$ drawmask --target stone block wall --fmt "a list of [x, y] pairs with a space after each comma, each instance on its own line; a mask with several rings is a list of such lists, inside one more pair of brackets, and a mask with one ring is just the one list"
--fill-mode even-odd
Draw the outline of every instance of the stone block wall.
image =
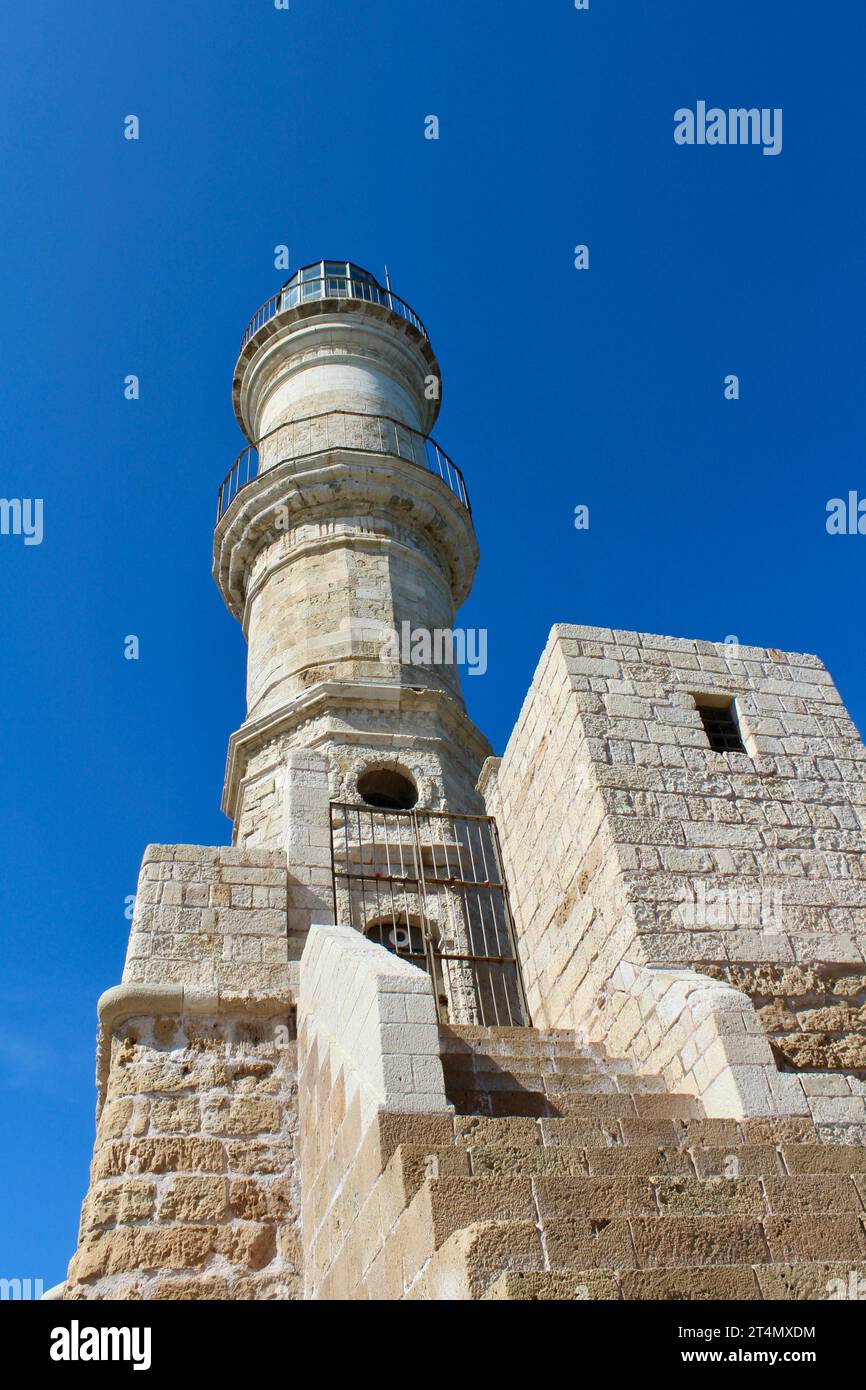
[[[827, 672], [814, 656], [584, 627], [555, 627], [500, 766], [489, 765], [480, 784], [500, 828], [534, 1022], [581, 1027], [705, 1098], [715, 1085], [720, 1114], [820, 1112], [823, 1124], [863, 1124], [866, 1037], [860, 1012], [866, 975], [866, 751]], [[747, 752], [722, 754], [711, 751], [694, 696], [734, 698]]]
[[[755, 1003], [764, 1028], [782, 1064], [800, 1070], [828, 1070], [851, 1073], [862, 1079], [866, 1076], [866, 973], [851, 963], [804, 962], [795, 966], [769, 965], [756, 968], [729, 967], [724, 973], [737, 988], [746, 989]], [[715, 967], [708, 967], [708, 973], [715, 973]]]
[[142, 863], [123, 979], [128, 982], [173, 982], [247, 990], [263, 989], [270, 994], [287, 985], [287, 908], [288, 886], [285, 854], [207, 846], [151, 845], [146, 848]]
[[427, 974], [361, 937], [351, 928], [313, 926], [301, 961], [299, 1008], [299, 1095], [304, 1238], [307, 1297], [356, 1297], [363, 1264], [360, 1253], [372, 1241], [380, 1251], [395, 1220], [408, 1201], [408, 1190], [396, 1179], [406, 1201], [393, 1215], [374, 1204], [361, 1219], [364, 1200], [398, 1145], [387, 1136], [427, 1133], [441, 1121], [451, 1140], [451, 1121], [446, 1101], [432, 982]]
[[296, 1046], [291, 1012], [194, 1013], [177, 990], [176, 1012], [124, 1017], [119, 990], [111, 991], [114, 1022], [107, 1018], [102, 1048], [107, 1063], [87, 1198], [82, 1209], [78, 1250], [70, 1263], [66, 1299], [293, 1299], [302, 1295], [302, 1254], [300, 1245], [297, 1146]]
[[311, 831], [298, 824], [292, 845], [293, 861], [289, 866], [285, 850], [173, 845], [148, 845], [143, 857], [123, 978], [124, 982], [192, 984], [241, 992], [277, 993], [288, 988], [290, 961], [298, 961], [313, 914], [320, 916], [325, 893], [330, 900], [330, 872], [321, 863], [328, 847], [310, 844]]
[[102, 996], [97, 1059], [99, 1102], [91, 1180], [66, 1296], [76, 1298], [294, 1298], [301, 1294], [300, 1205], [296, 1167], [297, 1117], [296, 1047], [294, 1029], [297, 964], [311, 917], [309, 843], [298, 843], [302, 861], [290, 873], [285, 851], [178, 845], [149, 845], [144, 855], [122, 983]]

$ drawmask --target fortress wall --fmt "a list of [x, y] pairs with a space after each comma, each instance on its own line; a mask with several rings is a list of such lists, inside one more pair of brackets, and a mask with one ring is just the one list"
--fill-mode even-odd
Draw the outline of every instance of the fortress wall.
[[199, 987], [276, 993], [288, 987], [288, 905], [289, 883], [285, 852], [207, 846], [149, 845], [143, 856], [123, 977], [124, 983], [187, 984]]
[[[730, 1104], [731, 1068], [742, 1068], [735, 1109], [808, 1108], [828, 1130], [863, 1124], [866, 1069], [866, 836], [866, 752], [827, 671], [813, 656], [583, 627], [555, 627], [500, 766], [481, 778], [490, 810], [498, 816], [534, 1022], [586, 1028], [640, 1058], [660, 1062], [672, 1084], [682, 1085], [684, 1074], [704, 1097], [724, 1071]], [[718, 754], [710, 749], [694, 695], [734, 696], [747, 752]]]
[[307, 865], [288, 872], [285, 851], [247, 851], [220, 846], [150, 845], [143, 856], [123, 981], [100, 999], [97, 1130], [88, 1192], [82, 1210], [78, 1249], [70, 1265], [67, 1298], [293, 1298], [301, 1296], [300, 1203], [295, 1157], [297, 1130], [297, 1047], [294, 1038], [295, 965], [289, 963], [290, 940], [298, 960], [312, 909], [299, 898], [309, 890]]
[[391, 954], [348, 927], [314, 925], [301, 960], [298, 1010], [300, 1125], [306, 1296], [320, 1300], [402, 1296], [407, 1262], [413, 1275], [435, 1249], [431, 1224], [407, 1209], [431, 1163], [448, 1168], [462, 1159], [453, 1152], [452, 1110], [446, 1100], [432, 980], [426, 972]]
[[121, 1018], [105, 1032], [101, 1048], [111, 1056], [92, 1160], [90, 1189], [82, 1208], [78, 1250], [70, 1263], [66, 1299], [290, 1299], [302, 1296], [302, 1265], [296, 1148], [297, 1124], [296, 1047], [289, 1010], [273, 1014], [196, 1014], [184, 1009], [178, 990], [179, 1012]]

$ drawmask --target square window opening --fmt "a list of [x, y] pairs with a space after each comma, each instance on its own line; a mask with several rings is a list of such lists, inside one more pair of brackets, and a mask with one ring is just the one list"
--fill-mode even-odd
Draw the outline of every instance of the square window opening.
[[712, 704], [702, 701], [700, 697], [694, 697], [711, 749], [717, 752], [746, 752], [733, 699], [726, 704]]

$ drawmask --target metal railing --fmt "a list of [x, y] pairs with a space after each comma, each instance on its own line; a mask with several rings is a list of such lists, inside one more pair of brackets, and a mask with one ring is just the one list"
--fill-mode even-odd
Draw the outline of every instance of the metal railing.
[[410, 323], [429, 342], [429, 335], [421, 319], [408, 304], [388, 288], [383, 288], [374, 281], [349, 275], [323, 275], [311, 279], [291, 281], [256, 310], [246, 329], [242, 340], [241, 351], [260, 328], [279, 313], [305, 303], [327, 299], [355, 299], [381, 305]]
[[434, 440], [390, 417], [337, 410], [306, 417], [280, 425], [241, 452], [220, 486], [217, 513], [217, 523], [240, 491], [262, 473], [282, 462], [312, 457], [337, 449], [397, 456], [438, 475], [465, 508], [471, 512], [465, 481], [459, 468]]
[[336, 923], [350, 925], [395, 954], [427, 970], [432, 975], [440, 1022], [501, 1027], [528, 1027], [529, 1017], [516, 947], [515, 933], [494, 818], [423, 810], [383, 810], [355, 803], [335, 802], [331, 804], [332, 880]]

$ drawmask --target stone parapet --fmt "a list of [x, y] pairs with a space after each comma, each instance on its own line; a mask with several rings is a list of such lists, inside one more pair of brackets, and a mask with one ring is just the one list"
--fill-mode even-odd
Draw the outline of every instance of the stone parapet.
[[333, 1269], [342, 1265], [341, 1245], [351, 1232], [351, 1196], [361, 1156], [373, 1144], [378, 1154], [381, 1118], [418, 1115], [426, 1125], [441, 1117], [449, 1124], [431, 977], [348, 928], [312, 926], [301, 962], [299, 994], [299, 1086], [305, 1275], [308, 1297], [320, 1297], [323, 1288], [330, 1288]]
[[189, 985], [197, 989], [282, 995], [288, 990], [289, 935], [296, 924], [301, 935], [308, 922], [302, 917], [293, 922], [289, 902], [296, 884], [288, 870], [285, 852], [191, 845], [150, 845], [144, 850], [122, 983]]
[[87, 1197], [83, 1205], [77, 1251], [70, 1264], [65, 1299], [289, 1299], [301, 1296], [300, 1204], [296, 1164], [297, 1105], [295, 1021], [286, 1001], [260, 1000], [242, 1009], [239, 1000], [222, 1001], [181, 989], [126, 986], [103, 995], [103, 1092]]
[[333, 1083], [340, 1075], [347, 1109], [357, 1098], [362, 1129], [366, 1129], [377, 1111], [437, 1113], [447, 1109], [439, 1050], [438, 1029], [431, 975], [361, 936], [354, 928], [338, 926], [312, 926], [300, 965], [299, 1006], [300, 1059], [302, 1070], [315, 1045], [319, 1067], [328, 1067]]

